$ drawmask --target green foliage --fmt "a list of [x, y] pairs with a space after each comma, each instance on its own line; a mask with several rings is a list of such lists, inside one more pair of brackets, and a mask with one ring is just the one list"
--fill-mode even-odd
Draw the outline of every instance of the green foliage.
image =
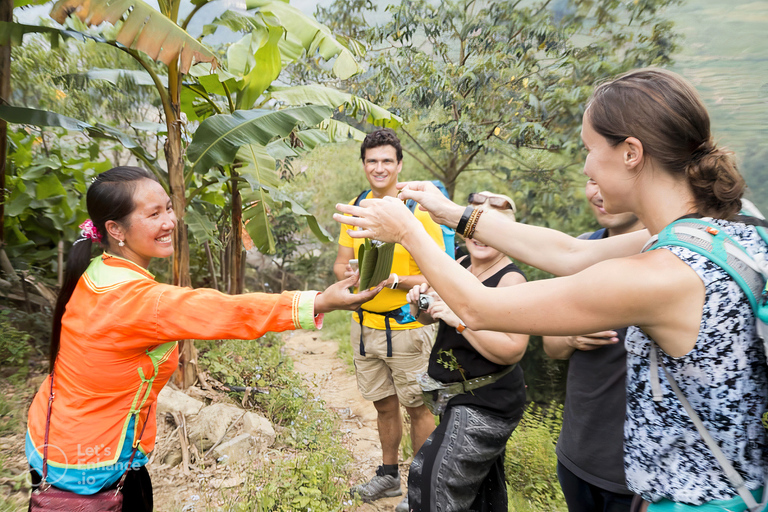
[[218, 379], [231, 385], [252, 386], [259, 391], [254, 397], [256, 404], [277, 427], [277, 445], [284, 446], [283, 457], [268, 457], [243, 488], [237, 488], [236, 502], [231, 510], [260, 512], [265, 511], [337, 511], [342, 509], [347, 496], [351, 456], [341, 445], [341, 434], [336, 415], [324, 409], [324, 403], [309, 393], [303, 386], [300, 375], [293, 371], [292, 362], [281, 354], [282, 345], [277, 334], [270, 334], [258, 340], [248, 341], [204, 342], [200, 344], [200, 364]]
[[[508, 491], [511, 503], [524, 504], [522, 509], [555, 511], [566, 510], [564, 499], [555, 471], [557, 461], [555, 447], [562, 423], [563, 406], [554, 403], [547, 407], [543, 407], [533, 404], [528, 406], [521, 421], [508, 441], [505, 458], [505, 471], [508, 483]], [[510, 510], [521, 510], [515, 507]]]
[[8, 192], [5, 208], [6, 251], [17, 269], [24, 270], [36, 267], [43, 269], [44, 277], [52, 278], [57, 273], [57, 245], [60, 240], [70, 242], [77, 238], [79, 224], [87, 218], [85, 203], [86, 184], [100, 172], [111, 166], [108, 162], [95, 162], [87, 157], [73, 157], [57, 143], [47, 148], [47, 158], [40, 154], [42, 141], [35, 133], [22, 129], [9, 133], [9, 151], [7, 161], [6, 187]]
[[6, 310], [0, 310], [0, 339], [4, 340], [0, 348], [0, 366], [9, 366], [18, 368], [26, 373], [28, 358], [32, 351], [32, 347], [30, 344], [30, 337], [28, 334], [18, 330], [11, 325], [9, 312]]
[[[350, 89], [357, 95], [387, 107], [405, 119], [406, 151], [453, 193], [459, 174], [478, 169], [530, 183], [532, 188], [542, 179], [561, 183], [569, 167], [580, 164], [578, 131], [584, 104], [597, 80], [637, 66], [669, 64], [675, 40], [671, 24], [658, 15], [661, 9], [677, 0], [655, 0], [635, 3], [579, 1], [565, 3], [452, 0], [436, 3], [425, 0], [406, 0], [387, 6], [388, 20], [365, 28], [370, 2], [359, 0], [351, 3], [339, 0], [327, 8], [318, 8], [317, 18], [349, 36], [362, 38], [369, 48], [366, 58], [370, 66], [367, 74], [349, 82]], [[562, 160], [542, 167], [540, 154], [561, 154]]]

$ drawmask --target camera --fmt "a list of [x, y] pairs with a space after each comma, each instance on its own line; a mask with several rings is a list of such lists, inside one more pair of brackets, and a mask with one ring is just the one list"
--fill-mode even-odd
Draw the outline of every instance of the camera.
[[425, 294], [420, 294], [418, 300], [418, 306], [419, 310], [426, 310], [432, 305], [433, 301], [433, 297], [429, 295]]

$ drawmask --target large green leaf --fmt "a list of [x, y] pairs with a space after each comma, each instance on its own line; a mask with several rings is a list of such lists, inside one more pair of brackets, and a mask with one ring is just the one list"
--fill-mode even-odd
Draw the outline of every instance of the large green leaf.
[[325, 106], [306, 106], [297, 108], [277, 111], [258, 110], [246, 111], [237, 111], [230, 115], [215, 115], [202, 122], [196, 131], [187, 153], [194, 172], [202, 172], [216, 165], [225, 165], [233, 162], [240, 147], [249, 144], [265, 145], [274, 138], [287, 136], [298, 124], [314, 126], [330, 116], [333, 110]]
[[69, 15], [74, 13], [88, 26], [97, 26], [106, 21], [114, 25], [122, 19], [116, 39], [119, 44], [144, 52], [152, 59], [168, 65], [178, 61], [180, 73], [187, 73], [192, 64], [199, 62], [211, 62], [215, 67], [216, 57], [212, 51], [190, 35], [173, 21], [141, 0], [59, 0], [52, 8], [50, 15], [53, 19], [62, 24]]
[[[280, 20], [280, 24], [286, 29], [285, 41], [292, 42], [294, 47], [298, 44], [305, 49], [308, 55], [313, 56], [317, 53], [326, 60], [334, 58], [333, 71], [336, 76], [341, 79], [346, 79], [362, 71], [351, 51], [336, 39], [328, 28], [290, 5], [279, 1], [255, 0], [246, 0], [246, 5], [248, 9], [258, 8], [260, 12], [274, 15]], [[299, 57], [293, 51], [294, 59]]]
[[269, 89], [268, 97], [287, 105], [321, 104], [334, 108], [344, 107], [345, 113], [353, 117], [363, 111], [366, 115], [366, 121], [374, 125], [395, 128], [402, 124], [403, 120], [382, 107], [357, 96], [328, 87], [317, 85], [305, 85], [292, 87], [274, 87]]
[[164, 172], [157, 164], [156, 157], [146, 152], [144, 148], [132, 137], [112, 127], [100, 123], [94, 126], [82, 121], [49, 111], [4, 105], [0, 105], [0, 118], [10, 123], [31, 125], [41, 127], [59, 127], [69, 130], [82, 131], [95, 138], [103, 138], [118, 141], [149, 167], [160, 179], [164, 180]]
[[254, 55], [255, 62], [249, 73], [245, 76], [243, 88], [238, 96], [238, 108], [250, 108], [261, 95], [279, 75], [282, 68], [280, 52], [278, 45], [280, 39], [283, 34], [283, 27], [270, 27], [268, 37], [264, 44], [258, 49]]

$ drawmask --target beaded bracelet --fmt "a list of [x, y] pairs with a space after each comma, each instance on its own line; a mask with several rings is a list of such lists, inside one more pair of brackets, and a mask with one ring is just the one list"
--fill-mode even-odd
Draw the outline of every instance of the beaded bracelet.
[[465, 238], [472, 238], [476, 229], [479, 219], [483, 212], [483, 210], [481, 209], [476, 209], [477, 215], [475, 215], [468, 229], [468, 231], [465, 236]]
[[472, 224], [478, 213], [479, 209], [474, 208], [470, 214], [470, 215], [466, 224], [461, 232], [462, 236], [466, 238]]

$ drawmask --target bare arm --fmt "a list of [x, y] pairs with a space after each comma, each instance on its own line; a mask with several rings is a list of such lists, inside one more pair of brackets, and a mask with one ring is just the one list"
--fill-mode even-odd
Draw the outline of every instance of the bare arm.
[[[556, 230], [518, 223], [508, 216], [493, 210], [488, 210], [483, 212], [473, 237], [520, 261], [560, 276], [573, 274], [599, 261], [607, 259], [638, 254], [650, 235], [646, 230], [595, 241], [588, 241], [577, 239]], [[403, 188], [400, 198], [416, 200], [422, 209], [427, 210], [436, 222], [455, 228], [466, 208], [456, 204], [446, 198], [430, 182], [411, 182], [397, 185]]]

